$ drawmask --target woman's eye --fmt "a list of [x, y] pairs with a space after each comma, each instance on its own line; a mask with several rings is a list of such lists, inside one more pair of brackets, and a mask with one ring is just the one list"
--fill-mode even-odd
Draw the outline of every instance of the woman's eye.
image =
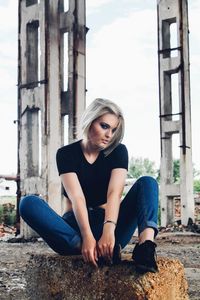
[[108, 129], [109, 127], [109, 125], [102, 123], [99, 125], [104, 129]]

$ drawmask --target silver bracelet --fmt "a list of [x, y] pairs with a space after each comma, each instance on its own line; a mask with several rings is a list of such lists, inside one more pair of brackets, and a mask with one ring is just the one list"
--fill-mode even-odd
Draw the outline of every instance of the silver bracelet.
[[114, 221], [110, 220], [105, 220], [107, 221], [104, 221], [103, 225], [107, 223], [111, 223], [115, 225], [116, 226], [117, 225]]

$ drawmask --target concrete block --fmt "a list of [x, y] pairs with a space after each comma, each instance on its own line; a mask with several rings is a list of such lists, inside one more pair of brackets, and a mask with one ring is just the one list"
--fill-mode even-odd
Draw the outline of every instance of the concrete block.
[[141, 300], [145, 299], [152, 300], [189, 300], [187, 292], [188, 286], [184, 274], [184, 268], [179, 260], [158, 257], [159, 273], [147, 273], [144, 275], [140, 275], [135, 272], [135, 268], [129, 256], [124, 257], [125, 259], [119, 265], [113, 266], [104, 266], [97, 269], [83, 262], [81, 256], [77, 256], [65, 257], [54, 254], [45, 254], [43, 255], [32, 255], [28, 264], [25, 275], [27, 283], [27, 293], [28, 299], [34, 300], [43, 299], [49, 299], [58, 300], [65, 299], [70, 300], [97, 299], [102, 300], [119, 299], [127, 300], [132, 299]]

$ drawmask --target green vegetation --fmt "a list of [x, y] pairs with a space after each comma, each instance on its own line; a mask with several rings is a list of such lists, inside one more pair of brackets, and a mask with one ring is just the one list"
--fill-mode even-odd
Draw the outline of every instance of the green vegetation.
[[16, 208], [15, 210], [16, 202], [16, 197], [14, 196], [2, 196], [4, 197], [0, 197], [0, 224], [4, 223], [4, 224], [12, 226], [15, 225], [16, 221]]
[[3, 223], [3, 207], [4, 206], [0, 205], [0, 224]]
[[176, 183], [177, 181], [177, 184], [180, 180], [180, 161], [179, 159], [175, 159], [174, 161], [173, 159], [173, 175], [174, 183]]
[[[155, 163], [147, 158], [144, 159], [140, 157], [136, 158], [132, 157], [130, 160], [129, 164], [128, 177], [129, 178], [137, 179], [142, 176], [147, 175], [154, 177], [158, 182], [159, 184], [160, 180], [160, 170], [155, 168]], [[179, 159], [175, 159], [174, 161], [173, 159], [173, 179], [174, 183], [179, 183], [180, 181], [180, 161]], [[200, 193], [200, 178], [199, 180], [200, 171], [196, 170], [194, 166], [193, 167], [193, 173], [194, 183], [193, 185], [194, 193]], [[160, 206], [159, 204], [158, 217], [158, 223], [160, 226], [160, 219], [161, 215]]]
[[[137, 179], [142, 176], [147, 175], [151, 176], [157, 179], [158, 182], [160, 182], [160, 170], [155, 168], [155, 162], [151, 161], [147, 158], [144, 159], [140, 157], [136, 158], [132, 157], [130, 160], [129, 165], [128, 178], [132, 178]], [[180, 160], [178, 159], [174, 159], [173, 162], [173, 177], [174, 183], [179, 183], [180, 181]], [[196, 170], [194, 166], [193, 167], [193, 173], [194, 183], [193, 187], [194, 189], [194, 193], [200, 193], [200, 179], [198, 178], [200, 174], [200, 171]]]
[[194, 179], [194, 186], [193, 184], [194, 188], [194, 193], [200, 193], [200, 179]]
[[128, 177], [136, 179], [142, 176], [147, 175], [154, 177], [157, 177], [158, 171], [155, 167], [155, 163], [151, 161], [147, 158], [140, 158], [142, 157], [136, 158], [132, 157], [130, 161], [129, 166]]

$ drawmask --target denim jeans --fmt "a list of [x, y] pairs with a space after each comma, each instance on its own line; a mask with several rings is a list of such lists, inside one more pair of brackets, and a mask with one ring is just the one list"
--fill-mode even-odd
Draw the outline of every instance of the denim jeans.
[[[21, 199], [19, 206], [20, 215], [28, 225], [38, 233], [54, 251], [62, 255], [80, 254], [80, 250], [77, 250], [77, 245], [80, 245], [82, 241], [81, 234], [73, 212], [71, 211], [66, 213], [61, 217], [48, 205], [46, 201], [35, 195], [28, 195]], [[124, 198], [120, 206], [119, 214], [115, 234], [116, 243], [119, 243], [123, 248], [127, 245], [137, 227], [139, 234], [146, 228], [153, 228], [156, 236], [157, 232], [158, 193], [158, 186], [156, 180], [149, 176], [143, 176], [136, 181]], [[103, 208], [98, 207], [96, 208], [88, 208], [88, 214], [90, 226], [94, 236], [97, 241], [100, 239], [103, 229], [103, 225], [105, 212]]]

